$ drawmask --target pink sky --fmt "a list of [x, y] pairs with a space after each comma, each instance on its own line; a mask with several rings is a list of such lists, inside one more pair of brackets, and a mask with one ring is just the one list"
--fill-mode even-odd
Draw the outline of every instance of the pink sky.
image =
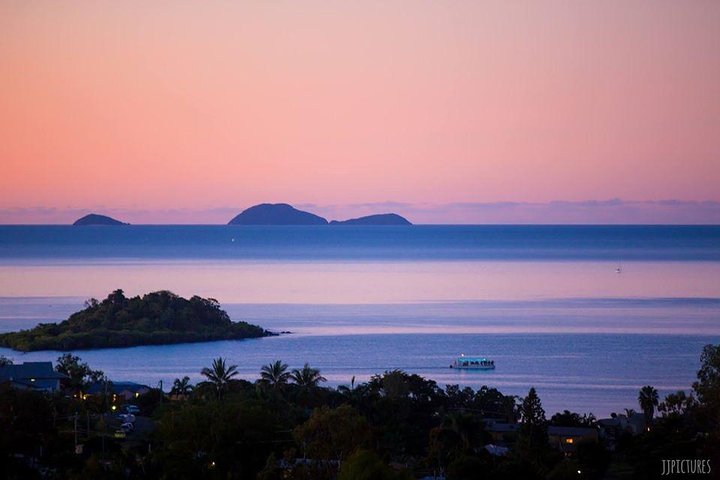
[[[412, 1], [78, 2], [7, 0], [0, 3], [0, 223], [37, 222], [32, 212], [92, 210], [154, 212], [153, 222], [177, 222], [170, 209], [206, 210], [271, 202], [333, 206], [349, 213], [353, 205], [392, 201], [408, 205], [446, 205], [505, 202], [545, 203], [560, 200], [575, 202], [620, 198], [637, 202], [669, 199], [720, 202], [720, 1]], [[456, 210], [457, 222], [477, 220]]]

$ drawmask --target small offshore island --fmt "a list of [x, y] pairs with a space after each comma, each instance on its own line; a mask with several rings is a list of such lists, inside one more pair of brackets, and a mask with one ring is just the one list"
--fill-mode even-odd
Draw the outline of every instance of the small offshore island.
[[297, 209], [288, 204], [283, 203], [277, 204], [264, 203], [250, 207], [239, 214], [229, 221], [228, 225], [349, 225], [382, 226], [412, 225], [412, 223], [400, 215], [393, 213], [376, 214], [342, 221], [334, 220], [329, 222], [324, 218], [315, 214]]
[[386, 214], [377, 214], [341, 221], [334, 220], [330, 222], [330, 225], [362, 225], [366, 226], [370, 225], [375, 226], [388, 226], [411, 225], [413, 224], [400, 215], [392, 213], [388, 213]]
[[288, 204], [270, 204], [266, 203], [252, 206], [246, 209], [229, 221], [228, 225], [327, 225], [328, 221], [324, 218], [314, 214], [296, 209]]
[[102, 348], [116, 348], [146, 345], [155, 345], [255, 338], [276, 335], [260, 327], [244, 322], [233, 322], [216, 300], [194, 296], [188, 300], [168, 291], [153, 292], [142, 296], [127, 298], [122, 290], [116, 290], [101, 301], [93, 299], [86, 301], [86, 308], [73, 314], [66, 320], [58, 324], [53, 323], [41, 324], [30, 330], [0, 334], [0, 345], [20, 351], [97, 349]]
[[92, 213], [80, 218], [73, 223], [73, 226], [95, 226], [99, 225], [104, 226], [117, 226], [130, 225], [108, 216]]

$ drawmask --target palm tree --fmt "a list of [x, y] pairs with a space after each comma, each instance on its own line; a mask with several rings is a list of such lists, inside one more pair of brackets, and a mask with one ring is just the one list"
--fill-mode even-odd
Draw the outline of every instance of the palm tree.
[[275, 362], [262, 366], [260, 372], [261, 382], [273, 386], [274, 388], [278, 388], [287, 383], [291, 375], [287, 370], [289, 365], [283, 363], [279, 360], [275, 361]]
[[320, 370], [310, 367], [308, 363], [306, 363], [302, 369], [294, 369], [291, 374], [291, 380], [299, 386], [307, 389], [315, 387], [321, 382], [325, 382], [327, 379], [320, 375]]
[[200, 373], [207, 378], [210, 383], [214, 386], [217, 397], [220, 398], [224, 392], [230, 380], [238, 374], [237, 369], [237, 365], [233, 365], [227, 366], [225, 359], [219, 357], [214, 359], [211, 368], [204, 367]]
[[351, 379], [350, 386], [344, 385], [338, 386], [337, 391], [349, 400], [351, 404], [358, 406], [365, 400], [368, 398], [370, 390], [367, 383], [356, 384], [355, 375]]
[[341, 385], [337, 387], [338, 392], [345, 396], [349, 398], [352, 398], [355, 391], [355, 376], [352, 376], [351, 380], [350, 385], [349, 387], [345, 385]]
[[173, 386], [169, 394], [185, 398], [190, 394], [193, 389], [193, 386], [189, 384], [190, 380], [188, 376], [184, 376], [182, 379], [176, 378], [173, 383]]
[[653, 387], [648, 385], [641, 388], [638, 398], [639, 404], [644, 413], [645, 417], [646, 425], [650, 425], [653, 419], [655, 407], [658, 406], [658, 391]]

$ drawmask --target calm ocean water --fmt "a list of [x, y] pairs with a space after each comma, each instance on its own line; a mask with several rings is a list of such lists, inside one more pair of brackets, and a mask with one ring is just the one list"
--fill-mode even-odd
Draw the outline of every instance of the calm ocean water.
[[[352, 375], [361, 380], [387, 369], [400, 368], [447, 383], [478, 387], [486, 383], [510, 394], [524, 394], [531, 385], [536, 386], [549, 414], [564, 408], [601, 415], [636, 406], [637, 390], [646, 383], [656, 386], [662, 393], [690, 387], [698, 367], [701, 345], [720, 342], [720, 227], [595, 226], [256, 227], [224, 226], [132, 226], [128, 227], [0, 226], [0, 332], [66, 318], [89, 297], [103, 297], [118, 287], [133, 295], [165, 288], [185, 296], [196, 294], [218, 298], [234, 319], [251, 321], [273, 330], [291, 330], [294, 334], [260, 340], [86, 351], [79, 355], [115, 379], [167, 384], [186, 374], [198, 381], [199, 370], [219, 354], [238, 364], [244, 378], [254, 379], [261, 365], [279, 358], [297, 367], [307, 361], [320, 368], [331, 384], [348, 383]], [[485, 354], [495, 359], [498, 367], [494, 372], [458, 372], [447, 368], [454, 354]], [[0, 353], [18, 360], [55, 359], [59, 352], [19, 353], [1, 349]]]

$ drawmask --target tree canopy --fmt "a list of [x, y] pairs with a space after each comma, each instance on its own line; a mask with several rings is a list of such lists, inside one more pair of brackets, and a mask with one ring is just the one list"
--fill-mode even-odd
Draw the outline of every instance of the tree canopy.
[[233, 322], [215, 299], [196, 296], [186, 299], [167, 291], [152, 292], [142, 296], [127, 298], [122, 290], [116, 290], [101, 301], [92, 298], [86, 302], [84, 309], [71, 315], [67, 320], [59, 323], [41, 324], [34, 328], [0, 335], [0, 345], [22, 351], [53, 350], [71, 350], [136, 346], [253, 338], [271, 335], [271, 333], [258, 326], [243, 322]]
[[[720, 428], [715, 421], [720, 394], [718, 346], [707, 346], [692, 394], [681, 391], [669, 393], [658, 405], [651, 429], [628, 430], [628, 417], [613, 415], [615, 422], [565, 410], [547, 418], [538, 393], [533, 387], [522, 400], [487, 386], [476, 390], [452, 384], [440, 389], [434, 381], [400, 370], [389, 370], [366, 381], [336, 388], [296, 382], [284, 376], [291, 370], [283, 361], [271, 362], [263, 372], [275, 371], [275, 377], [285, 379], [282, 388], [270, 388], [265, 374], [253, 382], [236, 378], [233, 359], [216, 358], [202, 375], [208, 379], [192, 387], [188, 377], [177, 378], [170, 398], [156, 388], [132, 400], [140, 409], [136, 430], [125, 438], [116, 438], [113, 431], [122, 421], [103, 414], [126, 399], [67, 394], [75, 385], [65, 381], [65, 391], [53, 394], [14, 387], [9, 381], [0, 385], [0, 478], [39, 478], [46, 467], [55, 472], [52, 478], [136, 478], [140, 479], [253, 478], [260, 480], [329, 480], [402, 479], [441, 476], [449, 480], [475, 479], [644, 478], [660, 477], [664, 458], [706, 458], [712, 466], [720, 463]], [[59, 357], [56, 368], [73, 378], [86, 379], [100, 374], [72, 354]], [[585, 433], [598, 433], [596, 441], [575, 437], [574, 442], [561, 442], [558, 427], [584, 427]], [[75, 436], [84, 445], [82, 453], [74, 453]], [[644, 389], [654, 408], [653, 387]], [[306, 365], [302, 370], [321, 376], [318, 370]], [[23, 460], [30, 457], [37, 458], [34, 468]]]

